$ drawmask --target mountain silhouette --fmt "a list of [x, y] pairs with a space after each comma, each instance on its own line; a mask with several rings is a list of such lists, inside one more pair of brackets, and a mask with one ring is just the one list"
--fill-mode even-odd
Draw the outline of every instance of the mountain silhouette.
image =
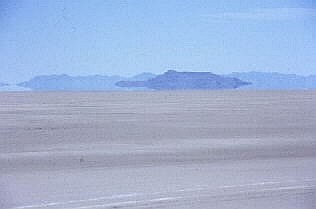
[[249, 83], [236, 78], [222, 76], [207, 72], [178, 72], [173, 70], [169, 70], [163, 74], [150, 79], [145, 81], [121, 81], [116, 83], [117, 86], [130, 88], [131, 87], [145, 87], [150, 89], [159, 90], [173, 90], [184, 89], [182, 90], [189, 89], [233, 89], [237, 88], [241, 86], [248, 85]]

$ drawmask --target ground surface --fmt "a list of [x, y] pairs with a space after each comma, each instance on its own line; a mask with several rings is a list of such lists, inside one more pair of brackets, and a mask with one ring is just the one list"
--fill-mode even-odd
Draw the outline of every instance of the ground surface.
[[71, 208], [79, 209], [120, 208], [167, 208], [178, 209], [182, 208], [267, 209], [311, 209], [316, 207], [316, 91], [197, 91], [189, 92], [178, 92], [118, 92], [96, 93], [0, 93], [0, 208], [7, 209]]

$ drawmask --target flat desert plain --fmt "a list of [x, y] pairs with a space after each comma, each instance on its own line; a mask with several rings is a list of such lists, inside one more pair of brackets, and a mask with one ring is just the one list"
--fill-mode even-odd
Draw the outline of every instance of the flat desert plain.
[[160, 92], [30, 92], [0, 93], [0, 209], [86, 209], [119, 208], [222, 209], [316, 209], [316, 91], [167, 91]]

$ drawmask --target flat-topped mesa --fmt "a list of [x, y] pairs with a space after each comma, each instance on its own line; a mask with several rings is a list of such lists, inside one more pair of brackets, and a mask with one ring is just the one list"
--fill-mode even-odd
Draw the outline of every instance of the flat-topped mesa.
[[116, 83], [117, 86], [130, 88], [133, 87], [145, 87], [150, 89], [159, 90], [179, 90], [184, 89], [182, 90], [199, 89], [235, 89], [241, 86], [247, 85], [251, 84], [249, 82], [245, 82], [241, 80], [236, 78], [217, 75], [209, 72], [178, 72], [173, 70], [169, 70], [163, 74], [150, 79], [146, 81], [121, 81]]

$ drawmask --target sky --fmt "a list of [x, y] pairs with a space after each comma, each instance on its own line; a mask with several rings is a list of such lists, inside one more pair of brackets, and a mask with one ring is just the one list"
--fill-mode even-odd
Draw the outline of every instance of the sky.
[[105, 75], [119, 75], [128, 76], [143, 72], [161, 73], [170, 69], [182, 71], [207, 71], [220, 74], [226, 74], [232, 72], [259, 71], [270, 72], [293, 73], [304, 75], [316, 74], [316, 1], [292, 0], [233, 0], [221, 1], [201, 0], [70, 0], [0, 0], [0, 82], [14, 83], [23, 81], [37, 75], [55, 74], [86, 75], [100, 74]]

